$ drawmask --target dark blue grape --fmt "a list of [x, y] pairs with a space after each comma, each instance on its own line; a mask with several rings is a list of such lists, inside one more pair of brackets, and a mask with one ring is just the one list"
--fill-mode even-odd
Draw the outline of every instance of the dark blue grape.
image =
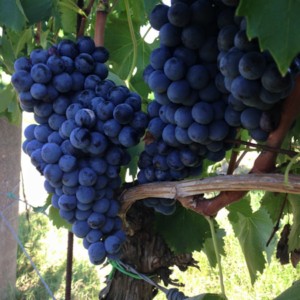
[[181, 42], [181, 29], [169, 23], [165, 23], [160, 29], [159, 34], [160, 44], [168, 47], [174, 47], [180, 44]]
[[168, 22], [168, 12], [169, 8], [167, 5], [161, 4], [157, 4], [151, 12], [149, 16], [149, 20], [150, 24], [154, 29], [159, 30], [160, 30], [163, 25]]
[[48, 57], [49, 56], [47, 51], [43, 49], [34, 49], [30, 54], [30, 59], [32, 64], [43, 63], [45, 63], [47, 61]]
[[191, 17], [191, 13], [192, 11], [190, 7], [186, 4], [182, 2], [178, 2], [171, 6], [168, 11], [168, 19], [171, 24], [178, 27], [183, 27], [187, 25], [190, 21]]
[[228, 25], [223, 27], [222, 27], [220, 31], [219, 32], [217, 41], [219, 50], [222, 51], [228, 51], [234, 44], [234, 39], [235, 35], [238, 31], [238, 30], [237, 26], [233, 25]]
[[115, 254], [119, 252], [120, 251], [122, 242], [121, 241], [117, 236], [113, 235], [111, 235], [106, 238], [104, 242], [105, 250], [106, 250], [108, 254]]
[[88, 204], [93, 203], [93, 202], [95, 199], [96, 193], [94, 188], [90, 186], [84, 186], [80, 185], [77, 189], [76, 194], [76, 196], [79, 202], [83, 204]]
[[158, 93], [162, 93], [166, 92], [171, 82], [163, 72], [159, 70], [155, 70], [157, 71], [152, 72], [149, 77], [148, 80], [148, 84], [151, 90]]
[[29, 90], [33, 84], [33, 81], [30, 75], [27, 71], [21, 70], [16, 72], [12, 75], [11, 81], [15, 89], [19, 92], [25, 92]]
[[93, 53], [95, 49], [95, 45], [94, 40], [89, 37], [85, 36], [81, 36], [77, 41], [77, 47], [80, 53], [86, 53], [91, 54]]
[[258, 79], [263, 75], [266, 65], [266, 61], [264, 55], [258, 52], [248, 52], [242, 56], [239, 62], [239, 71], [241, 75], [245, 78], [250, 80], [254, 80]]
[[46, 83], [50, 81], [52, 77], [52, 73], [51, 71], [46, 64], [38, 63], [33, 66], [30, 71], [30, 74], [33, 80], [38, 83]]
[[76, 128], [71, 132], [70, 137], [70, 141], [72, 145], [76, 148], [81, 149], [87, 148], [89, 145], [91, 136], [89, 130], [85, 128]]
[[156, 70], [163, 69], [164, 65], [167, 60], [171, 58], [172, 54], [170, 48], [162, 46], [153, 50], [150, 55], [150, 65]]
[[255, 80], [248, 80], [241, 76], [237, 76], [233, 81], [231, 85], [231, 92], [234, 97], [244, 102], [245, 101], [250, 101], [257, 98], [260, 92], [260, 89], [261, 85], [259, 81]]
[[106, 258], [106, 253], [105, 248], [103, 242], [95, 242], [97, 243], [92, 243], [88, 248], [88, 250], [89, 258], [92, 264], [98, 265], [104, 262], [105, 256]]
[[188, 107], [182, 106], [177, 109], [175, 113], [174, 118], [176, 125], [183, 128], [188, 128], [191, 124], [193, 122], [192, 117], [192, 112], [190, 107]]
[[191, 66], [188, 70], [186, 77], [187, 80], [190, 85], [193, 89], [200, 90], [204, 88], [209, 83], [210, 77], [209, 73], [206, 67], [202, 65], [198, 64]]
[[185, 63], [187, 67], [193, 66], [197, 62], [198, 58], [197, 52], [194, 50], [187, 48], [183, 46], [177, 46], [174, 51], [173, 56], [180, 59]]
[[290, 73], [288, 73], [283, 77], [280, 73], [275, 63], [271, 64], [269, 64], [266, 69], [262, 76], [261, 81], [264, 88], [269, 91], [273, 93], [279, 93], [287, 89], [291, 86], [292, 82], [292, 78]]
[[192, 116], [194, 120], [195, 121], [200, 124], [207, 124], [211, 123], [214, 118], [214, 113], [213, 106], [209, 103], [203, 102], [199, 102], [195, 104], [192, 109]]
[[193, 50], [201, 48], [204, 44], [206, 39], [206, 35], [204, 30], [201, 26], [195, 25], [189, 25], [191, 26], [186, 26], [182, 31], [181, 38], [183, 45], [188, 48]]
[[86, 53], [82, 53], [76, 57], [75, 60], [75, 66], [77, 70], [83, 74], [88, 74], [93, 72], [95, 65], [95, 63], [92, 56]]
[[69, 57], [73, 59], [78, 55], [78, 51], [76, 45], [73, 41], [65, 39], [66, 40], [61, 41], [58, 45], [58, 49], [59, 53], [61, 56], [65, 56]]
[[173, 81], [181, 79], [185, 76], [187, 69], [186, 65], [185, 65], [184, 61], [179, 58], [175, 57], [171, 57], [173, 58], [169, 58], [165, 63], [163, 68], [164, 70], [165, 75], [171, 80]]
[[168, 98], [174, 103], [179, 103], [184, 104], [186, 97], [187, 99], [191, 91], [190, 88], [190, 86], [187, 80], [179, 80], [171, 83], [168, 88], [167, 91]]
[[73, 225], [72, 226], [72, 231], [76, 236], [80, 238], [84, 238], [88, 233], [91, 229], [86, 221], [75, 221]]
[[209, 139], [213, 141], [221, 141], [226, 137], [229, 132], [229, 127], [227, 123], [223, 120], [216, 120], [209, 124]]
[[195, 122], [191, 124], [188, 129], [188, 134], [189, 138], [193, 141], [201, 144], [202, 143], [206, 140], [207, 140], [209, 133], [208, 126], [199, 124]]
[[139, 135], [137, 131], [133, 128], [129, 126], [126, 126], [122, 128], [118, 136], [118, 137], [120, 144], [127, 148], [131, 147], [135, 145], [139, 142]]
[[63, 72], [64, 72], [65, 68], [65, 64], [61, 57], [55, 55], [51, 55], [48, 59], [47, 61], [47, 65], [49, 69], [50, 69], [53, 74], [59, 74]]
[[260, 120], [262, 113], [261, 111], [255, 108], [246, 108], [241, 114], [241, 122], [243, 127], [249, 130], [258, 128], [260, 123]]

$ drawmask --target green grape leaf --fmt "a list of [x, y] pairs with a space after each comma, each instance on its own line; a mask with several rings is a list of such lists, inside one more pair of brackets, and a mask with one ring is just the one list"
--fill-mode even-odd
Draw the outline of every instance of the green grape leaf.
[[291, 287], [290, 287], [274, 299], [275, 300], [297, 300], [299, 299], [300, 289], [300, 281], [298, 280], [293, 283]]
[[22, 9], [22, 5], [20, 4], [20, 0], [9, 0], [11, 1], [4, 0], [0, 0], [0, 26], [4, 25], [5, 26], [13, 30], [18, 31], [22, 29], [25, 26], [26, 18]]
[[191, 252], [195, 250], [200, 251], [203, 247], [205, 240], [209, 237], [211, 237], [209, 225], [204, 217], [190, 210], [186, 209], [180, 205], [178, 205], [175, 213], [169, 216], [164, 215], [160, 214], [156, 214], [155, 227], [157, 232], [163, 236], [171, 250], [177, 253], [184, 253]]
[[[286, 198], [286, 194], [269, 192], [268, 193], [267, 191], [261, 200], [261, 206], [265, 208], [271, 218], [274, 224], [275, 223], [276, 223], [279, 217], [281, 210], [282, 206], [284, 203]], [[288, 201], [287, 201], [283, 210], [283, 215], [289, 211], [289, 205]]]
[[300, 2], [296, 1], [252, 0], [240, 0], [240, 3], [237, 9], [237, 15], [246, 17], [247, 21], [247, 34], [249, 38], [258, 38], [261, 50], [268, 50], [272, 55], [280, 71], [283, 75], [287, 72], [292, 61], [300, 51], [300, 34], [299, 30], [300, 24], [299, 14], [300, 8]]
[[75, 4], [75, 8], [73, 3], [68, 3], [71, 1], [59, 1], [58, 4], [58, 8], [59, 12], [55, 12], [56, 19], [60, 22], [62, 27], [65, 32], [70, 33], [74, 33], [76, 29], [77, 17], [77, 13], [79, 9]]
[[[216, 267], [217, 263], [216, 253], [215, 252], [212, 238], [210, 237], [209, 236], [204, 242], [202, 251], [206, 254], [207, 257], [211, 267]], [[224, 237], [226, 234], [224, 229], [220, 228], [219, 227], [216, 231], [218, 250], [218, 251], [221, 255], [225, 255], [224, 244]]]
[[22, 115], [22, 114], [16, 94], [14, 96], [8, 105], [7, 110], [3, 113], [6, 118], [13, 124], [18, 125], [18, 126], [21, 125]]
[[33, 211], [37, 213], [41, 213], [45, 214], [47, 210], [51, 204], [51, 202], [52, 194], [49, 194], [46, 199], [45, 204], [42, 206], [33, 207]]
[[253, 284], [257, 277], [257, 272], [262, 273], [265, 267], [266, 261], [263, 251], [267, 253], [268, 258], [273, 250], [273, 247], [266, 247], [266, 243], [273, 229], [273, 224], [270, 217], [265, 209], [261, 208], [257, 211], [253, 213], [249, 202], [249, 197], [245, 197], [244, 199], [235, 204], [229, 206], [228, 209], [230, 212], [228, 216], [236, 236], [238, 239], [244, 255], [248, 269], [252, 284]]
[[49, 209], [49, 218], [52, 222], [53, 225], [58, 228], [66, 228], [67, 230], [71, 230], [71, 225], [66, 221], [59, 215], [59, 210], [51, 206]]
[[[127, 19], [124, 13], [117, 16], [113, 15], [110, 16], [109, 21], [106, 27], [105, 44], [106, 48], [110, 50], [110, 59], [109, 61], [111, 64], [115, 73], [118, 74], [121, 79], [125, 80], [129, 74], [132, 63], [133, 57], [134, 46], [133, 46]], [[151, 49], [149, 45], [143, 40], [139, 34], [136, 34], [137, 50], [137, 57], [136, 72], [141, 71], [146, 65], [146, 59], [148, 61]], [[135, 32], [139, 32], [140, 23], [133, 23]]]
[[6, 111], [7, 110], [9, 105], [16, 95], [11, 84], [10, 84], [5, 87], [6, 88], [0, 89], [0, 111], [1, 113]]
[[288, 197], [289, 203], [291, 207], [291, 211], [293, 215], [293, 222], [289, 236], [288, 243], [288, 247], [290, 252], [300, 248], [300, 195], [296, 194], [289, 194]]
[[26, 16], [29, 24], [31, 25], [36, 23], [40, 21], [49, 19], [52, 14], [53, 5], [53, 1], [51, 0], [21, 0], [22, 6]]

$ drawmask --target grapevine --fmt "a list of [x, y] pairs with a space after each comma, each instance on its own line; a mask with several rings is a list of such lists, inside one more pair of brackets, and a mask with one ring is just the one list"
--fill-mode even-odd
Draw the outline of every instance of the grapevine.
[[[159, 290], [163, 291], [168, 299], [187, 299], [178, 288], [161, 288], [156, 281], [161, 280], [167, 285], [177, 283], [170, 279], [170, 266], [176, 265], [183, 270], [195, 264], [190, 253], [195, 250], [201, 250], [207, 238], [212, 238], [217, 263], [219, 267], [221, 293], [218, 299], [226, 297], [216, 231], [219, 227], [214, 218], [222, 208], [227, 208], [230, 216], [234, 215], [236, 207], [233, 203], [245, 201], [248, 191], [260, 189], [267, 195], [288, 193], [276, 222], [276, 231], [286, 211], [294, 215], [294, 225], [286, 235], [285, 246], [289, 245], [289, 253], [297, 252], [300, 248], [296, 230], [298, 225], [295, 201], [299, 192], [298, 165], [298, 118], [300, 111], [299, 57], [294, 57], [283, 67], [273, 49], [266, 46], [261, 34], [256, 37], [252, 14], [243, 13], [249, 0], [171, 0], [170, 4], [138, 2], [127, 0], [123, 3], [99, 1], [95, 10], [96, 1], [91, 0], [85, 10], [83, 0], [71, 7], [76, 10], [77, 22], [76, 37], [65, 28], [56, 30], [57, 17], [46, 22], [47, 16], [37, 22], [34, 42], [44, 46], [30, 47], [15, 56], [13, 66], [2, 64], [11, 75], [11, 83], [16, 92], [21, 110], [33, 114], [35, 122], [24, 129], [25, 140], [22, 149], [45, 180], [44, 187], [51, 198], [51, 207], [69, 224], [73, 233], [80, 238], [92, 264], [101, 266], [106, 262], [111, 263], [113, 270], [107, 280], [107, 286], [99, 295], [121, 300], [118, 285], [130, 287], [132, 283], [142, 279], [137, 288], [152, 296]], [[247, 175], [233, 175], [249, 148], [261, 151]], [[258, 212], [271, 221], [273, 211], [261, 204]], [[144, 37], [154, 30], [158, 36], [151, 46], [145, 43]], [[211, 176], [219, 166], [228, 166], [226, 176]], [[42, 30], [48, 26], [57, 31], [45, 38]], [[249, 268], [252, 282], [262, 269]], [[148, 27], [140, 41], [138, 32], [143, 24]], [[132, 183], [125, 182], [125, 174], [132, 174]], [[139, 15], [140, 7], [147, 9], [148, 15]], [[239, 216], [231, 219], [235, 231]], [[178, 234], [182, 240], [182, 245], [173, 237]], [[199, 229], [199, 238], [191, 236]], [[262, 241], [257, 248], [264, 250]], [[250, 205], [244, 210], [253, 212]], [[205, 194], [215, 192], [213, 198]], [[4, 38], [8, 34], [4, 25]], [[51, 37], [51, 44], [44, 43]]]

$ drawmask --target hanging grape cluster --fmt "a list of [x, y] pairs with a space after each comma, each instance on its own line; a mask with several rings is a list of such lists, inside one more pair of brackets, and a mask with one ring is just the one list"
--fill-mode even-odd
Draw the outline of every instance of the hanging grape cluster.
[[[143, 78], [153, 92], [154, 100], [148, 104], [149, 125], [147, 129], [148, 135], [144, 152], [140, 155], [138, 181], [142, 183], [158, 181], [181, 180], [190, 176], [201, 175], [203, 159], [207, 159], [213, 162], [217, 162], [223, 159], [227, 150], [231, 148], [238, 128], [242, 127], [248, 130], [251, 137], [257, 141], [266, 141], [269, 133], [275, 129], [278, 122], [278, 106], [291, 91], [294, 83], [294, 74], [290, 70], [284, 78], [279, 72], [274, 61], [268, 52], [260, 53], [257, 40], [249, 41], [246, 35], [246, 20], [234, 14], [238, 1], [190, 0], [192, 1], [171, 1], [171, 6], [160, 4], [153, 9], [150, 15], [150, 25], [159, 32], [159, 47], [153, 50], [150, 56], [150, 63], [145, 69]], [[152, 207], [157, 211], [166, 214], [172, 214], [175, 209], [175, 201], [165, 199], [151, 198], [144, 201], [145, 205]]]
[[131, 161], [127, 149], [139, 143], [148, 123], [148, 117], [141, 109], [141, 99], [139, 95], [130, 91], [124, 86], [118, 86], [112, 81], [107, 79], [108, 69], [105, 64], [108, 59], [108, 51], [102, 47], [95, 47], [94, 41], [88, 37], [82, 37], [75, 43], [69, 40], [64, 40], [47, 50], [39, 49], [32, 51], [29, 58], [21, 56], [14, 64], [15, 72], [12, 77], [12, 82], [19, 95], [21, 108], [28, 112], [33, 112], [36, 123], [28, 126], [24, 132], [26, 139], [22, 146], [25, 153], [30, 156], [32, 163], [45, 178], [45, 190], [52, 195], [52, 205], [59, 210], [60, 216], [72, 224], [72, 231], [78, 237], [83, 239], [83, 245], [87, 250], [92, 264], [100, 264], [108, 257], [113, 258], [119, 255], [121, 246], [125, 239], [121, 221], [118, 215], [120, 205], [117, 199], [117, 192], [121, 185], [120, 168]]

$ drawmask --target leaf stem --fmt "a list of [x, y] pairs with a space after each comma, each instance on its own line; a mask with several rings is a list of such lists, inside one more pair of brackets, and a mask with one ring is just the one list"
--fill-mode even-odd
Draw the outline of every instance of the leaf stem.
[[214, 218], [212, 217], [206, 217], [206, 221], [207, 220], [209, 224], [213, 242], [214, 249], [217, 261], [219, 272], [220, 285], [222, 294], [226, 297], [225, 290], [224, 282], [223, 278], [223, 274], [221, 262], [221, 258], [218, 247], [217, 242], [217, 238], [214, 226]]
[[134, 30], [133, 25], [132, 19], [130, 11], [129, 1], [128, 0], [124, 0], [124, 2], [126, 10], [127, 17], [129, 29], [133, 47], [133, 56], [131, 65], [130, 70], [127, 77], [125, 81], [127, 84], [128, 86], [129, 81], [130, 81], [133, 74], [134, 70], [136, 66], [137, 59], [137, 55], [138, 45]]

